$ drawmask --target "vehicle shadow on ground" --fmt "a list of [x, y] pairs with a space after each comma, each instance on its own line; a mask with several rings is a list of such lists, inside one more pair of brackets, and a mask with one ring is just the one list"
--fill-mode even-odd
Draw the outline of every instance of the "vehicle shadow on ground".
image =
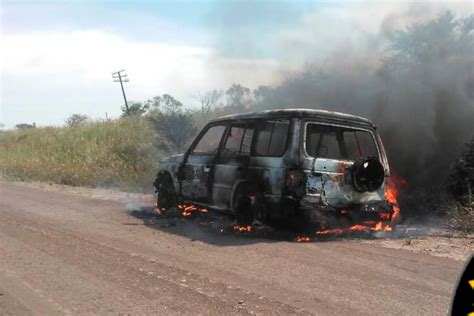
[[240, 231], [234, 227], [233, 219], [229, 216], [216, 212], [210, 211], [205, 213], [199, 212], [195, 212], [188, 216], [184, 217], [180, 210], [174, 209], [158, 214], [153, 207], [141, 207], [127, 211], [130, 216], [142, 222], [127, 223], [127, 225], [143, 225], [160, 231], [185, 237], [192, 241], [199, 241], [218, 246], [231, 246], [246, 245], [258, 243], [291, 242], [322, 242], [362, 238], [367, 239], [375, 238], [372, 234], [364, 233], [350, 234], [317, 236], [314, 230], [300, 230], [279, 225], [252, 227], [250, 231]]
[[141, 221], [141, 224], [153, 229], [185, 237], [192, 241], [199, 241], [218, 246], [235, 246], [259, 243], [268, 243], [286, 241], [291, 240], [291, 236], [279, 232], [275, 232], [271, 227], [266, 227], [259, 229], [252, 228], [251, 232], [241, 232], [234, 230], [233, 220], [228, 216], [216, 212], [210, 211], [206, 213], [196, 212], [189, 216], [184, 217], [179, 210], [169, 210], [159, 215], [152, 207], [139, 207], [141, 208], [127, 211], [129, 215]]

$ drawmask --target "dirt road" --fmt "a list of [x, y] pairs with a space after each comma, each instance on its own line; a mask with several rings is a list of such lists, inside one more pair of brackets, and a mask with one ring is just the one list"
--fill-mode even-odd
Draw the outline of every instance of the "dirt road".
[[374, 242], [367, 243], [356, 240], [336, 240], [323, 242], [303, 243], [264, 238], [256, 238], [220, 230], [218, 224], [208, 219], [181, 219], [160, 221], [146, 208], [129, 201], [128, 210], [126, 203], [67, 192], [41, 189], [14, 183], [0, 182], [0, 314], [116, 314], [120, 313], [143, 314], [340, 314], [363, 315], [374, 314], [418, 315], [422, 314], [445, 315], [449, 308], [452, 291], [464, 261], [437, 257], [422, 253], [384, 247]]

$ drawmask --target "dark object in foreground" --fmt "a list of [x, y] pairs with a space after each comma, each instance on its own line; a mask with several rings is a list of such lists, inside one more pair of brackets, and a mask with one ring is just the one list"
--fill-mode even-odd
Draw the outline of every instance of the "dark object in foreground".
[[289, 109], [224, 116], [209, 123], [197, 137], [185, 154], [172, 156], [161, 162], [157, 178], [154, 184], [158, 195], [157, 206], [159, 210], [167, 209], [179, 204], [188, 203], [233, 213], [239, 225], [246, 226], [255, 221], [265, 222], [269, 219], [289, 219], [298, 217], [327, 226], [334, 219], [351, 222], [370, 221], [391, 221], [394, 214], [393, 206], [386, 201], [385, 193], [389, 168], [383, 145], [374, 125], [365, 118], [334, 112], [304, 109]]
[[466, 264], [465, 268], [458, 282], [454, 295], [451, 308], [451, 315], [472, 315], [474, 312], [474, 256], [471, 256], [468, 260]]

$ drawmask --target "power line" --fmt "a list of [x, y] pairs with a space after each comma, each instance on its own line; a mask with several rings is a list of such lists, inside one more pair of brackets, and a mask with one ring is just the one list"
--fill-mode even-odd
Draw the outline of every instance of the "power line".
[[123, 84], [123, 82], [129, 82], [128, 75], [124, 72], [127, 70], [121, 70], [119, 71], [111, 73], [114, 80], [114, 82], [120, 82], [121, 87], [125, 104], [126, 108], [126, 112], [128, 116], [129, 114], [129, 108]]

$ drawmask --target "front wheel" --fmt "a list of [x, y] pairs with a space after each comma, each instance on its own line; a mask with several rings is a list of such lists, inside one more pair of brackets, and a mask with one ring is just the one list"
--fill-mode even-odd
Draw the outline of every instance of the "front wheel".
[[163, 176], [159, 176], [155, 182], [155, 186], [157, 195], [157, 202], [156, 206], [159, 211], [164, 211], [172, 208], [176, 206], [177, 200], [172, 181], [169, 177]]

